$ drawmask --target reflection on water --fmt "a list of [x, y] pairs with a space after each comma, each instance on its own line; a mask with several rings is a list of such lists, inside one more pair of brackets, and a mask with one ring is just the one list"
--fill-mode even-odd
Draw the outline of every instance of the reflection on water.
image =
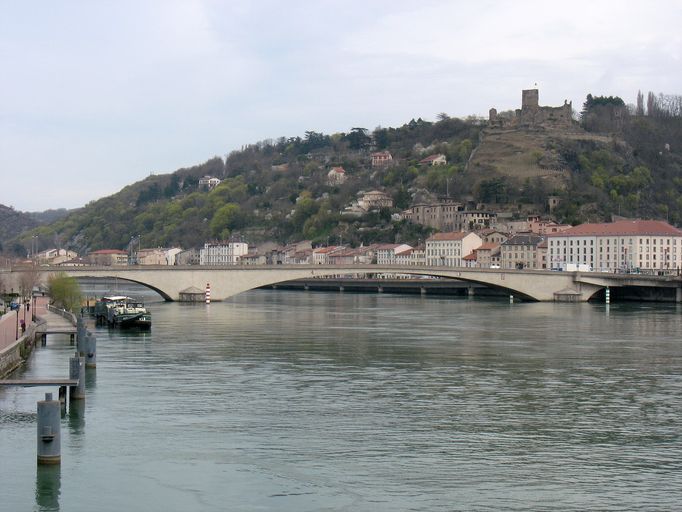
[[[682, 442], [679, 425], [682, 418], [682, 349], [679, 335], [682, 324], [679, 308], [671, 305], [513, 304], [503, 301], [392, 296], [259, 291], [209, 305], [153, 304], [154, 324], [150, 333], [97, 329], [98, 359], [96, 386], [91, 374], [82, 413], [69, 415], [62, 451], [62, 469], [70, 489], [60, 497], [63, 510], [369, 510], [673, 510], [682, 499]], [[16, 410], [1, 417], [0, 451], [15, 471], [0, 470], [0, 478], [18, 492], [8, 501], [16, 510], [25, 509], [25, 497], [33, 495], [20, 475], [33, 472], [35, 433], [24, 439], [31, 426], [11, 419], [36, 406], [29, 390], [0, 391], [0, 410]], [[67, 342], [38, 349], [27, 374], [53, 375], [65, 370], [70, 351]]]
[[60, 510], [59, 502], [61, 486], [61, 469], [60, 465], [37, 465], [36, 472], [35, 501], [38, 511], [43, 512], [52, 512]]

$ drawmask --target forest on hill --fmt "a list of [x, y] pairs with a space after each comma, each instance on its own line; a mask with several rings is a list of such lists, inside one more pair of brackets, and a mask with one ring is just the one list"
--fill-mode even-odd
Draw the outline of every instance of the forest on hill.
[[[548, 159], [565, 170], [560, 180], [524, 177], [503, 165], [484, 173], [468, 166], [473, 154], [491, 137], [485, 121], [479, 118], [457, 119], [440, 113], [436, 122], [414, 119], [400, 127], [368, 129], [356, 127], [346, 133], [326, 134], [309, 130], [304, 136], [262, 141], [171, 174], [152, 175], [112, 195], [92, 202], [49, 224], [32, 227], [4, 245], [5, 253], [24, 254], [35, 236], [43, 249], [59, 245], [82, 253], [103, 248], [125, 249], [133, 238], [140, 237], [142, 247], [198, 247], [208, 240], [235, 238], [254, 244], [270, 239], [282, 243], [304, 239], [319, 243], [416, 242], [429, 234], [429, 229], [396, 218], [396, 214], [416, 203], [436, 202], [443, 197], [521, 218], [531, 213], [547, 215], [547, 197], [560, 197], [559, 209], [551, 213], [558, 222], [607, 221], [612, 215], [666, 219], [677, 226], [682, 223], [682, 118], [679, 97], [649, 94], [646, 102], [640, 93], [637, 106], [628, 107], [619, 97], [588, 97], [575, 124], [565, 133], [553, 130], [550, 135], [530, 130], [526, 136], [535, 138], [537, 146], [524, 157], [540, 169]], [[380, 189], [392, 197], [394, 206], [356, 216], [345, 216], [340, 213], [362, 193]], [[387, 149], [393, 157], [392, 165], [373, 169], [370, 154]], [[343, 167], [347, 180], [343, 183], [329, 183], [327, 174], [333, 167]], [[422, 158], [436, 154], [446, 155], [446, 166], [419, 165]], [[203, 175], [219, 178], [222, 183], [210, 191], [198, 185]]]

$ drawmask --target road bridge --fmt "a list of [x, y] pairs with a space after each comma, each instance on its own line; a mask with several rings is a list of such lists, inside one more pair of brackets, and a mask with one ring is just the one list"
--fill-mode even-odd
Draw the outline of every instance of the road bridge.
[[212, 300], [223, 300], [243, 292], [263, 286], [299, 279], [323, 278], [327, 276], [351, 275], [360, 277], [378, 274], [405, 274], [456, 279], [502, 289], [519, 298], [536, 301], [552, 301], [585, 302], [605, 288], [632, 287], [644, 287], [664, 290], [674, 300], [682, 303], [682, 279], [678, 276], [661, 276], [633, 274], [616, 274], [592, 272], [567, 272], [555, 271], [440, 267], [436, 266], [415, 266], [359, 264], [346, 266], [332, 265], [275, 265], [253, 266], [145, 266], [71, 267], [41, 268], [41, 280], [46, 283], [49, 273], [62, 272], [77, 278], [114, 278], [138, 283], [158, 292], [164, 299], [178, 301], [182, 291], [191, 288], [203, 289], [210, 283]]

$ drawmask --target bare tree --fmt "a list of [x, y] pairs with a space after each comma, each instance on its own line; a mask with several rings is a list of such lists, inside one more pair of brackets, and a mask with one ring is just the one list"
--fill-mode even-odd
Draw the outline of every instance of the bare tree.
[[642, 93], [640, 89], [637, 95], [637, 101], [635, 115], [640, 116], [644, 116], [644, 98]]
[[23, 270], [20, 274], [19, 279], [19, 290], [23, 301], [31, 297], [32, 291], [35, 286], [39, 283], [40, 275], [39, 271], [35, 268], [27, 270]]
[[656, 114], [656, 98], [653, 92], [649, 91], [647, 98], [647, 115], [653, 118]]

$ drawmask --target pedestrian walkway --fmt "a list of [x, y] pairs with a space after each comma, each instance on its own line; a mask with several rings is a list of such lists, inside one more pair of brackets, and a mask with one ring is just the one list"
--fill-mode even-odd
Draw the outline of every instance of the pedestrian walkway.
[[[47, 306], [49, 297], [36, 297], [33, 301], [33, 306], [25, 304], [21, 304], [18, 310], [8, 312], [0, 318], [0, 352], [13, 345], [22, 337], [24, 333], [21, 327], [23, 322], [28, 330], [34, 322], [36, 334], [76, 334], [76, 328], [72, 323], [58, 314], [48, 311]], [[35, 314], [36, 319], [32, 320]]]
[[77, 329], [70, 321], [55, 313], [46, 310], [40, 316], [45, 322], [37, 326], [36, 333], [41, 334], [75, 334]]

